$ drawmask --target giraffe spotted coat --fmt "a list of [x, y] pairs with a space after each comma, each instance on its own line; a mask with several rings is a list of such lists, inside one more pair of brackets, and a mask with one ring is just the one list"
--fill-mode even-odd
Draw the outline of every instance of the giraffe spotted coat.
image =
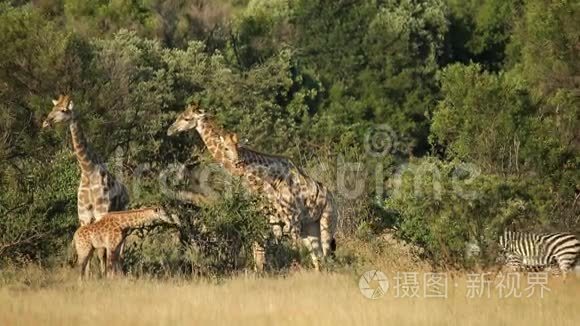
[[73, 240], [78, 259], [78, 265], [80, 266], [81, 278], [88, 273], [87, 266], [92, 254], [95, 249], [104, 249], [107, 253], [107, 263], [106, 267], [108, 276], [112, 276], [120, 271], [121, 259], [120, 253], [122, 245], [129, 232], [133, 229], [144, 227], [159, 222], [164, 222], [172, 224], [179, 224], [178, 218], [174, 215], [169, 216], [162, 207], [149, 208], [107, 213], [99, 221], [79, 227], [74, 235]]
[[301, 238], [310, 251], [316, 268], [319, 269], [319, 261], [322, 256], [330, 254], [334, 242], [333, 238], [336, 226], [336, 211], [332, 196], [326, 188], [304, 174], [287, 158], [270, 161], [287, 168], [281, 170], [289, 172], [288, 177], [272, 181], [251, 170], [245, 168], [244, 164], [251, 161], [245, 158], [240, 164], [237, 146], [229, 146], [226, 140], [230, 135], [220, 128], [201, 110], [196, 105], [190, 105], [176, 120], [168, 130], [168, 135], [192, 129], [196, 129], [214, 159], [233, 175], [240, 176], [249, 190], [263, 196], [268, 200], [270, 209], [264, 211], [269, 214], [270, 221], [283, 221], [287, 222], [286, 230], [290, 232], [294, 239]]
[[43, 128], [50, 127], [55, 124], [68, 123], [72, 137], [73, 149], [80, 167], [81, 173], [80, 182], [77, 194], [77, 200], [78, 215], [81, 225], [85, 225], [100, 220], [107, 212], [125, 210], [129, 202], [129, 198], [127, 188], [112, 175], [108, 170], [97, 154], [91, 150], [84, 136], [73, 109], [73, 103], [69, 96], [61, 95], [57, 100], [53, 100], [54, 107], [46, 119], [43, 124]]

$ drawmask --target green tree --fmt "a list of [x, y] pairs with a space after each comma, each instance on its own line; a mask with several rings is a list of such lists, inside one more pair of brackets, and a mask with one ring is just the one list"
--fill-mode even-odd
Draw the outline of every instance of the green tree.
[[446, 38], [446, 58], [450, 63], [457, 62], [465, 63], [476, 62], [493, 71], [498, 71], [504, 66], [506, 59], [506, 52], [514, 27], [514, 23], [521, 11], [522, 1], [483, 0], [485, 1], [472, 0], [466, 1], [446, 0], [449, 11], [448, 15], [450, 24]]
[[427, 124], [426, 115], [436, 96], [435, 74], [438, 68], [438, 58], [447, 26], [444, 4], [437, 0], [424, 2], [404, 1], [366, 2], [337, 1], [299, 1], [294, 6], [293, 22], [297, 31], [297, 45], [302, 60], [306, 66], [320, 74], [320, 78], [328, 92], [328, 99], [320, 110], [321, 123], [332, 124], [328, 127], [319, 126], [327, 131], [334, 130], [340, 134], [350, 127], [358, 128], [360, 134], [369, 126], [364, 122], [382, 123], [389, 122], [399, 133], [411, 135], [407, 148], [421, 152], [426, 150]]
[[467, 252], [468, 244], [475, 243], [480, 247], [482, 256], [476, 262], [493, 265], [496, 252], [498, 236], [505, 228], [514, 228], [521, 231], [542, 232], [561, 229], [562, 225], [557, 225], [550, 209], [555, 202], [552, 198], [545, 197], [544, 181], [537, 179], [522, 180], [516, 177], [508, 177], [485, 173], [476, 164], [457, 161], [445, 162], [432, 157], [425, 157], [401, 166], [393, 178], [390, 190], [390, 196], [385, 202], [384, 208], [394, 212], [399, 235], [426, 249], [427, 257], [437, 265], [465, 266], [474, 263]]

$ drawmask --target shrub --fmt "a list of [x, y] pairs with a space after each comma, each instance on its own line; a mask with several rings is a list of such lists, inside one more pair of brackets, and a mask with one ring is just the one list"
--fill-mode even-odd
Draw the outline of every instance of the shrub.
[[[506, 178], [490, 174], [483, 174], [476, 166], [454, 161], [446, 162], [428, 157], [412, 161], [398, 172], [392, 180], [391, 195], [385, 202], [385, 208], [392, 211], [396, 216], [398, 235], [424, 248], [426, 256], [435, 264], [441, 266], [468, 266], [473, 263], [487, 264], [493, 262], [498, 236], [505, 228], [514, 228], [524, 231], [546, 231], [552, 218], [543, 208], [552, 204], [554, 199], [542, 197], [542, 191], [538, 192], [535, 185], [542, 183], [537, 181], [522, 182], [515, 178]], [[481, 255], [477, 261], [470, 261], [467, 252], [469, 244], [476, 244], [481, 249]]]

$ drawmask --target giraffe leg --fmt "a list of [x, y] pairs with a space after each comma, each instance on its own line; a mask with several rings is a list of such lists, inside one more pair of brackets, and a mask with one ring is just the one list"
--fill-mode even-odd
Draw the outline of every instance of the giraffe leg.
[[106, 266], [107, 272], [107, 277], [112, 278], [115, 276], [115, 269], [116, 259], [115, 250], [110, 248], [107, 248], [107, 262]]
[[118, 257], [121, 257], [124, 251], [125, 244], [125, 240], [124, 238], [120, 245], [118, 251]]
[[320, 261], [322, 257], [322, 252], [320, 240], [320, 224], [317, 222], [312, 222], [302, 226], [302, 241], [303, 243], [309, 251], [311, 257], [315, 268], [317, 271], [321, 271]]
[[93, 253], [94, 249], [90, 248], [91, 249], [77, 249], [78, 263], [78, 264], [80, 268], [80, 280], [85, 279], [89, 277], [89, 271], [88, 264]]
[[283, 229], [281, 225], [282, 222], [279, 217], [273, 214], [268, 214], [267, 217], [268, 215], [269, 222], [272, 228], [272, 230], [276, 243], [279, 243], [283, 236]]
[[101, 275], [103, 277], [107, 276], [106, 275], [106, 267], [108, 255], [107, 254], [107, 250], [104, 248], [100, 248], [98, 249], [97, 250], [97, 255], [99, 260]]
[[121, 275], [123, 275], [122, 261], [123, 261], [122, 252], [125, 244], [125, 240], [123, 238], [123, 241], [117, 247], [114, 251], [115, 262], [114, 269], [115, 267], [115, 272]]
[[285, 215], [286, 217], [284, 221], [284, 232], [289, 234], [291, 242], [292, 249], [297, 250], [300, 248], [300, 241], [302, 237], [302, 227], [301, 216], [300, 212], [298, 212], [291, 210], [286, 210]]
[[265, 255], [265, 250], [264, 245], [257, 242], [254, 242], [252, 247], [254, 262], [254, 266], [255, 272], [260, 273], [264, 272], [265, 260], [266, 260]]
[[337, 223], [337, 214], [335, 206], [332, 198], [329, 198], [322, 213], [319, 223], [320, 223], [320, 237], [322, 248], [324, 258], [325, 257], [331, 256], [336, 248], [336, 244], [334, 239]]
[[288, 221], [289, 226], [290, 224], [290, 235], [292, 240], [293, 246], [297, 249], [299, 248], [300, 244], [300, 239], [302, 238], [301, 233], [302, 227], [301, 222], [297, 216], [293, 216], [290, 221]]
[[[97, 221], [107, 214], [109, 210], [109, 198], [106, 193], [103, 192], [103, 189], [92, 189], [93, 198], [100, 198], [106, 201], [93, 207], [93, 211], [94, 219]], [[101, 276], [106, 278], [107, 274], [107, 264], [109, 257], [107, 248], [97, 248], [97, 254], [100, 265]], [[100, 181], [103, 186], [107, 184], [107, 175], [101, 177], [101, 171], [97, 171], [99, 172], [95, 172], [98, 178], [103, 178], [105, 179]]]

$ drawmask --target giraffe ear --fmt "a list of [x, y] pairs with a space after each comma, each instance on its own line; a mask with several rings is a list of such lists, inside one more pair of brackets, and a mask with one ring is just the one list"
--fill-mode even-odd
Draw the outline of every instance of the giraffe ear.
[[68, 110], [71, 111], [73, 110], [74, 105], [72, 100], [70, 100], [67, 107]]
[[238, 137], [239, 136], [235, 133], [231, 134], [230, 136], [233, 143], [237, 144], [239, 140]]
[[53, 105], [55, 105], [60, 101], [56, 100], [53, 99], [52, 101]]

